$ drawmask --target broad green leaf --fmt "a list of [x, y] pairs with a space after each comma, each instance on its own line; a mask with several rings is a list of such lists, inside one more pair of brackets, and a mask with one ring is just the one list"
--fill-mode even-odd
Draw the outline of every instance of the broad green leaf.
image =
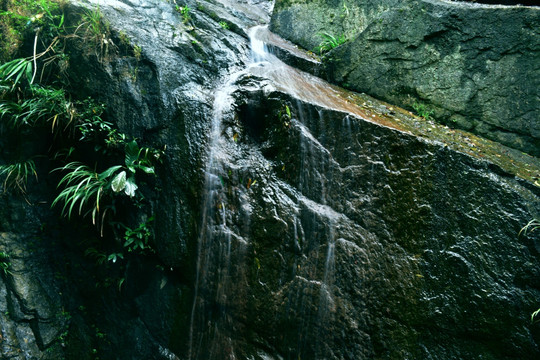
[[141, 171], [143, 171], [148, 174], [155, 174], [155, 171], [153, 167], [149, 167], [141, 165], [136, 168], [143, 170]]
[[138, 187], [135, 182], [135, 178], [132, 176], [128, 178], [125, 185], [125, 192], [128, 196], [132, 197], [135, 195], [135, 191], [139, 188]]
[[115, 166], [113, 166], [111, 167], [99, 174], [99, 178], [103, 180], [109, 177], [115, 172], [121, 168], [123, 167], [119, 165]]
[[33, 73], [33, 67], [31, 62], [30, 61], [26, 67], [26, 75], [27, 79], [30, 84], [32, 83]]
[[[127, 185], [126, 176], [126, 172], [122, 171], [112, 180], [111, 187], [114, 192], [119, 192], [125, 189], [126, 189]], [[127, 194], [127, 189], [126, 192]]]
[[139, 148], [136, 141], [134, 140], [133, 140], [125, 144], [125, 150], [126, 154], [125, 161], [126, 166], [133, 172], [135, 171], [130, 169], [135, 165], [135, 163], [139, 157]]

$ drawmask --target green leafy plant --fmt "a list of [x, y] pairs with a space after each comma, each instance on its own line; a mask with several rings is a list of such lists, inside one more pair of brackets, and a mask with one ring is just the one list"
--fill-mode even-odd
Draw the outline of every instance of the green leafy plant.
[[[18, 58], [5, 63], [0, 66], [0, 84], [4, 86], [7, 89], [13, 90], [19, 84], [19, 80], [25, 76], [29, 84], [32, 82], [33, 72], [33, 67], [32, 63], [31, 58]], [[12, 86], [7, 87], [8, 84]]]
[[104, 142], [107, 147], [112, 147], [120, 145], [125, 142], [125, 135], [120, 133], [114, 128], [112, 123], [107, 121], [102, 118], [102, 115], [105, 109], [105, 106], [96, 102], [89, 98], [77, 103], [78, 112], [76, 117], [78, 118], [76, 127], [80, 133], [80, 141], [100, 143]]
[[278, 115], [283, 125], [284, 129], [289, 129], [291, 125], [292, 115], [290, 108], [288, 105], [286, 105], [280, 109], [278, 113]]
[[418, 115], [424, 119], [429, 121], [433, 120], [431, 115], [432, 115], [434, 111], [428, 108], [424, 103], [414, 101], [412, 105], [413, 108]]
[[85, 256], [87, 256], [94, 259], [94, 260], [98, 265], [102, 265], [106, 263], [108, 260], [108, 256], [104, 253], [98, 250], [94, 247], [88, 247], [85, 251]]
[[67, 126], [72, 120], [74, 113], [73, 104], [67, 99], [63, 89], [56, 89], [49, 87], [43, 87], [35, 85], [31, 89], [31, 97], [17, 101], [0, 101], [0, 118], [5, 119], [5, 121], [10, 127], [31, 126], [38, 124], [40, 121], [44, 123], [49, 122], [52, 129], [55, 130], [62, 123]]
[[130, 197], [134, 197], [138, 186], [135, 179], [135, 174], [139, 171], [149, 174], [156, 174], [152, 162], [158, 160], [161, 152], [150, 148], [139, 148], [135, 139], [125, 144], [125, 164], [112, 166], [99, 173], [87, 166], [79, 162], [72, 162], [53, 171], [69, 171], [61, 180], [57, 186], [66, 186], [55, 199], [52, 204], [53, 208], [58, 204], [63, 204], [62, 215], [70, 218], [74, 210], [80, 215], [85, 216], [91, 214], [93, 223], [97, 225], [98, 214], [102, 213], [101, 217], [102, 231], [103, 229], [103, 221], [108, 209], [113, 208], [109, 205], [105, 207], [105, 210], [101, 212], [100, 205], [104, 197], [122, 193]]
[[118, 224], [125, 229], [123, 247], [129, 252], [137, 252], [135, 251], [144, 252], [153, 251], [149, 244], [152, 234], [151, 227], [151, 223], [154, 219], [152, 216], [145, 221], [141, 223], [135, 228], [131, 228], [123, 224]]
[[107, 260], [112, 262], [115, 263], [120, 259], [124, 259], [124, 257], [123, 253], [119, 252], [115, 252], [110, 254], [106, 257]]
[[531, 233], [540, 228], [540, 220], [536, 219], [532, 219], [521, 229], [518, 235], [518, 236], [522, 234], [523, 232], [523, 235], [527, 235], [527, 233]]
[[106, 59], [111, 52], [116, 49], [115, 45], [110, 37], [110, 26], [108, 22], [103, 19], [99, 6], [86, 11], [81, 18], [82, 22], [79, 25], [77, 29], [83, 29], [82, 37], [83, 41], [89, 45], [88, 49], [94, 49], [94, 54], [100, 62]]
[[[50, 121], [53, 131], [61, 123], [69, 124], [73, 118], [74, 112], [73, 104], [68, 100], [64, 90], [33, 84], [33, 76], [32, 72], [33, 66], [32, 61], [27, 58], [20, 58], [11, 61], [0, 66], [0, 85], [4, 85], [0, 94], [0, 117], [9, 127], [30, 126], [35, 125], [40, 121], [46, 122]], [[27, 80], [26, 85], [20, 83], [23, 78]]]
[[24, 38], [29, 32], [34, 31], [37, 39], [37, 34], [44, 39], [46, 43], [63, 32], [64, 18], [62, 10], [63, 1], [51, 0], [40, 0], [36, 1], [24, 0], [3, 0], [2, 5], [3, 12], [0, 9], [0, 59], [4, 60], [8, 60], [10, 56], [16, 53], [22, 43]]
[[0, 176], [5, 176], [4, 183], [4, 191], [8, 188], [15, 188], [19, 189], [23, 194], [26, 190], [26, 186], [29, 176], [35, 176], [37, 181], [37, 174], [35, 165], [34, 160], [30, 159], [28, 160], [8, 165], [4, 165], [0, 166]]
[[137, 61], [140, 61], [142, 56], [142, 48], [138, 45], [134, 45], [133, 48], [133, 52], [134, 56]]
[[320, 44], [315, 49], [315, 51], [320, 53], [321, 55], [347, 42], [348, 41], [347, 37], [343, 34], [336, 37], [328, 32], [322, 32], [317, 34], [322, 40]]
[[9, 261], [9, 256], [7, 253], [0, 251], [0, 268], [6, 275], [9, 273], [9, 269], [11, 265]]
[[[100, 203], [103, 197], [110, 192], [115, 173], [123, 167], [119, 165], [113, 166], [102, 172], [98, 173], [87, 166], [79, 162], [70, 162], [64, 166], [55, 170], [69, 171], [58, 183], [59, 187], [63, 185], [66, 186], [54, 200], [51, 206], [63, 203], [62, 214], [70, 219], [74, 209], [81, 215], [85, 216], [91, 213], [93, 223], [96, 224], [97, 215], [100, 213]], [[106, 210], [104, 210], [102, 217], [106, 215]]]
[[180, 13], [183, 19], [183, 24], [187, 23], [191, 20], [191, 16], [190, 13], [191, 9], [186, 5], [187, 6], [182, 6], [176, 5], [175, 10]]
[[228, 23], [225, 21], [220, 21], [219, 24], [223, 29], [228, 30], [230, 29], [230, 27], [229, 23]]
[[57, 31], [62, 31], [62, 27], [64, 23], [64, 13], [58, 13], [59, 8], [59, 4], [49, 0], [40, 0], [39, 5], [44, 12], [45, 21], [48, 25], [53, 27]]
[[[63, 216], [70, 218], [75, 215], [91, 217], [93, 223], [101, 227], [101, 236], [107, 220], [116, 212], [116, 206], [143, 207], [145, 200], [138, 188], [145, 175], [155, 175], [154, 165], [160, 158], [164, 151], [139, 146], [136, 140], [121, 133], [103, 115], [105, 107], [91, 100], [72, 100], [68, 92], [58, 86], [63, 83], [63, 69], [67, 68], [69, 57], [63, 50], [67, 41], [78, 41], [86, 55], [94, 53], [100, 62], [116, 51], [116, 47], [111, 39], [109, 24], [104, 20], [98, 6], [84, 12], [78, 25], [70, 29], [64, 27], [64, 15], [56, 0], [5, 0], [3, 8], [11, 10], [1, 12], [0, 35], [8, 32], [15, 23], [19, 27], [21, 44], [25, 36], [33, 37], [33, 48], [20, 48], [18, 52], [9, 52], [30, 56], [13, 59], [7, 56], [1, 57], [0, 70], [0, 130], [5, 137], [17, 134], [16, 140], [33, 131], [31, 139], [48, 134], [43, 131], [43, 124], [51, 125], [53, 136], [44, 140], [50, 144], [51, 160], [61, 162], [55, 170], [63, 172], [58, 183], [59, 193], [51, 205], [60, 208]], [[115, 263], [131, 252], [151, 252], [149, 242], [151, 235], [151, 218], [133, 228], [123, 225], [123, 236], [114, 230], [111, 235], [122, 240], [119, 244], [113, 242], [105, 245], [100, 251], [90, 247], [87, 251], [101, 263]], [[29, 177], [37, 175], [34, 156], [27, 160], [0, 166], [4, 188], [13, 187], [25, 192]], [[142, 58], [142, 47], [129, 45], [127, 35], [120, 33], [119, 40], [128, 51], [132, 50], [137, 62]], [[111, 155], [91, 166], [84, 163], [97, 158], [87, 150], [92, 143], [100, 156]], [[191, 20], [190, 8], [186, 6], [178, 9], [185, 23]], [[0, 252], [0, 266], [5, 273], [8, 269], [7, 255]], [[19, 14], [13, 11], [18, 6], [27, 8]], [[0, 51], [4, 48], [4, 38], [0, 37]], [[23, 50], [31, 50], [30, 54], [24, 54]], [[38, 66], [41, 75], [36, 77]], [[64, 136], [58, 136], [61, 128]]]
[[540, 307], [538, 310], [534, 311], [531, 315], [531, 323], [535, 323], [540, 321], [535, 318], [539, 316], [537, 315], [540, 315]]

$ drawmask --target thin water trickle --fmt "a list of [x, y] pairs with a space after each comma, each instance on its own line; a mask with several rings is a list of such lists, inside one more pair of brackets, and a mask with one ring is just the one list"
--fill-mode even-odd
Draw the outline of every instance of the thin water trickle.
[[[298, 271], [294, 275], [299, 281], [299, 286], [292, 290], [290, 302], [299, 307], [292, 312], [302, 314], [314, 304], [318, 304], [318, 310], [310, 316], [302, 317], [299, 332], [299, 349], [308, 345], [308, 335], [330, 321], [333, 304], [333, 280], [335, 256], [335, 212], [327, 206], [326, 178], [320, 173], [329, 167], [329, 153], [309, 129], [313, 124], [318, 132], [317, 136], [324, 136], [325, 128], [324, 112], [320, 111], [316, 114], [303, 108], [300, 101], [306, 101], [324, 106], [333, 92], [322, 80], [300, 72], [284, 64], [269, 52], [263, 38], [268, 35], [266, 27], [257, 26], [248, 31], [251, 48], [251, 62], [244, 70], [234, 73], [217, 90], [214, 97], [212, 120], [209, 138], [209, 149], [205, 175], [204, 199], [198, 245], [196, 279], [189, 337], [189, 359], [232, 359], [236, 357], [235, 345], [232, 337], [236, 327], [229, 309], [238, 305], [242, 283], [246, 282], [242, 267], [249, 240], [242, 236], [250, 230], [235, 228], [233, 209], [243, 208], [247, 200], [243, 193], [232, 195], [230, 187], [225, 181], [231, 160], [228, 150], [232, 144], [222, 135], [224, 117], [233, 115], [234, 93], [239, 77], [246, 74], [260, 75], [272, 81], [277, 88], [299, 99], [295, 112], [297, 116], [296, 125], [300, 133], [300, 176], [298, 189], [303, 195], [297, 206], [311, 209], [307, 212], [312, 214], [308, 220], [298, 215], [293, 221], [295, 249], [304, 255], [298, 258]], [[309, 257], [306, 268], [300, 268], [307, 255]], [[240, 222], [249, 224], [249, 215]]]
[[[193, 307], [192, 306], [189, 340], [189, 359], [235, 359], [235, 351], [233, 342], [227, 329], [235, 328], [227, 309], [234, 306], [236, 288], [241, 282], [242, 273], [237, 270], [238, 264], [233, 263], [244, 258], [248, 242], [229, 228], [230, 205], [233, 200], [240, 203], [239, 208], [246, 208], [245, 197], [240, 194], [237, 199], [231, 199], [224, 179], [228, 177], [225, 164], [229, 161], [227, 150], [228, 142], [222, 135], [224, 117], [231, 114], [234, 101], [232, 94], [236, 88], [235, 84], [239, 77], [246, 74], [246, 68], [231, 75], [225, 83], [218, 88], [214, 96], [212, 120], [209, 138], [209, 149], [205, 175], [204, 198], [200, 231], [198, 242], [198, 252], [196, 278]], [[251, 64], [267, 61], [272, 57], [267, 51], [265, 44], [254, 35], [257, 31], [257, 27], [250, 30]], [[249, 219], [241, 220], [244, 227], [243, 232], [248, 233]]]
[[259, 32], [265, 27], [259, 26], [255, 26], [248, 31], [248, 35], [250, 40], [251, 53], [251, 57], [252, 63], [257, 63], [267, 61], [270, 57], [267, 47], [264, 41], [258, 37]]
[[[295, 265], [294, 276], [298, 282], [298, 286], [291, 289], [289, 303], [296, 308], [290, 310], [291, 314], [299, 314], [298, 354], [302, 353], [302, 349], [313, 345], [308, 344], [309, 334], [317, 333], [322, 336], [325, 328], [332, 319], [332, 315], [335, 309], [334, 296], [335, 245], [337, 214], [327, 205], [328, 199], [326, 179], [331, 156], [328, 151], [320, 142], [326, 135], [326, 121], [323, 110], [312, 111], [304, 107], [303, 102], [314, 103], [323, 107], [335, 107], [335, 102], [348, 106], [326, 82], [288, 66], [268, 52], [263, 40], [271, 36], [265, 27], [256, 27], [249, 32], [252, 46], [252, 59], [259, 63], [249, 69], [252, 73], [271, 79], [276, 88], [289, 94], [298, 99], [294, 105], [295, 125], [300, 134], [299, 151], [299, 177], [297, 185], [299, 192], [305, 196], [299, 205], [310, 207], [313, 215], [308, 218], [302, 218], [297, 214], [293, 222], [294, 246], [297, 250], [304, 253], [308, 258], [301, 257]], [[313, 304], [319, 304], [315, 313], [310, 313]], [[322, 278], [317, 278], [317, 274], [322, 274]], [[315, 353], [320, 352], [315, 345]], [[312, 133], [312, 129], [316, 132], [316, 136]]]
[[[205, 171], [204, 197], [200, 231], [198, 241], [197, 266], [194, 295], [194, 300], [191, 313], [189, 340], [189, 359], [201, 359], [208, 356], [211, 358], [220, 357], [219, 343], [226, 340], [221, 339], [220, 326], [227, 321], [227, 315], [224, 310], [228, 301], [227, 297], [231, 282], [231, 256], [233, 235], [227, 224], [227, 212], [228, 199], [223, 178], [226, 172], [224, 166], [227, 155], [224, 150], [226, 141], [221, 137], [223, 119], [232, 109], [233, 100], [231, 95], [235, 88], [234, 83], [244, 73], [240, 71], [231, 75], [229, 79], [217, 90], [214, 97], [211, 127], [209, 137], [209, 148], [208, 159]], [[215, 293], [214, 298], [200, 295], [203, 290], [207, 294]], [[218, 310], [211, 310], [211, 304], [217, 304]], [[205, 343], [209, 345], [208, 349], [203, 349]], [[234, 355], [231, 349], [229, 358]]]

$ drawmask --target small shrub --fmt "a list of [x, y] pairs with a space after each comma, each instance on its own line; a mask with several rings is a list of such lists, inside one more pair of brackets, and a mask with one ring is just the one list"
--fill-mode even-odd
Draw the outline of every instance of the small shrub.
[[[91, 213], [93, 225], [101, 221], [101, 228], [103, 231], [103, 220], [108, 210], [115, 208], [110, 204], [106, 205], [104, 212], [100, 207], [103, 197], [111, 197], [123, 193], [131, 198], [135, 196], [138, 186], [134, 175], [139, 171], [152, 175], [156, 174], [152, 163], [158, 160], [162, 152], [151, 148], [140, 148], [135, 140], [125, 143], [125, 164], [112, 166], [99, 173], [80, 162], [72, 162], [53, 171], [69, 171], [61, 180], [57, 186], [66, 186], [55, 199], [51, 206], [63, 203], [62, 215], [70, 218], [74, 209], [79, 215], [86, 216]], [[97, 217], [101, 212], [101, 219]]]
[[113, 124], [103, 119], [102, 115], [105, 109], [105, 105], [94, 102], [91, 98], [77, 103], [77, 122], [76, 127], [80, 133], [80, 141], [100, 143], [104, 142], [107, 147], [113, 147], [123, 143], [125, 140], [125, 136], [117, 131], [113, 126]]
[[230, 25], [226, 22], [224, 21], [220, 21], [219, 24], [223, 29], [228, 30], [230, 29]]
[[[97, 216], [101, 210], [100, 205], [102, 198], [110, 193], [113, 175], [123, 167], [119, 165], [113, 166], [102, 172], [98, 173], [82, 163], [76, 162], [71, 162], [62, 167], [54, 170], [70, 171], [57, 183], [59, 187], [65, 184], [65, 187], [55, 199], [51, 206], [53, 207], [59, 204], [63, 203], [62, 214], [70, 219], [74, 209], [81, 215], [91, 214], [93, 223], [96, 224]], [[106, 214], [104, 210], [103, 216]]]
[[191, 20], [191, 16], [190, 13], [191, 9], [187, 6], [182, 6], [176, 5], [176, 11], [180, 13], [183, 19], [183, 23], [185, 24], [189, 22]]
[[139, 224], [139, 226], [133, 229], [123, 224], [117, 224], [125, 229], [124, 240], [123, 247], [129, 252], [149, 252], [147, 251], [153, 252], [149, 244], [149, 240], [152, 238], [151, 223], [154, 218], [150, 217], [145, 221]]
[[110, 26], [107, 21], [103, 20], [99, 6], [94, 9], [88, 10], [82, 15], [80, 24], [77, 29], [83, 29], [82, 37], [83, 41], [89, 51], [93, 50], [95, 55], [100, 62], [105, 60], [112, 51], [113, 54], [116, 49], [116, 47], [110, 37]]

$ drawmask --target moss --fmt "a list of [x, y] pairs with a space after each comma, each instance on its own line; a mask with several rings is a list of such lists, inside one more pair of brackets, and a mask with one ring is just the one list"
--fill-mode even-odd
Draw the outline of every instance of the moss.
[[490, 140], [480, 137], [465, 131], [451, 128], [417, 116], [408, 111], [374, 99], [364, 94], [360, 94], [341, 89], [341, 97], [358, 106], [356, 114], [363, 118], [395, 129], [400, 131], [409, 133], [431, 141], [441, 142], [456, 151], [467, 154], [475, 158], [485, 160], [497, 166], [506, 172], [531, 182], [536, 186], [540, 186], [540, 159]]

